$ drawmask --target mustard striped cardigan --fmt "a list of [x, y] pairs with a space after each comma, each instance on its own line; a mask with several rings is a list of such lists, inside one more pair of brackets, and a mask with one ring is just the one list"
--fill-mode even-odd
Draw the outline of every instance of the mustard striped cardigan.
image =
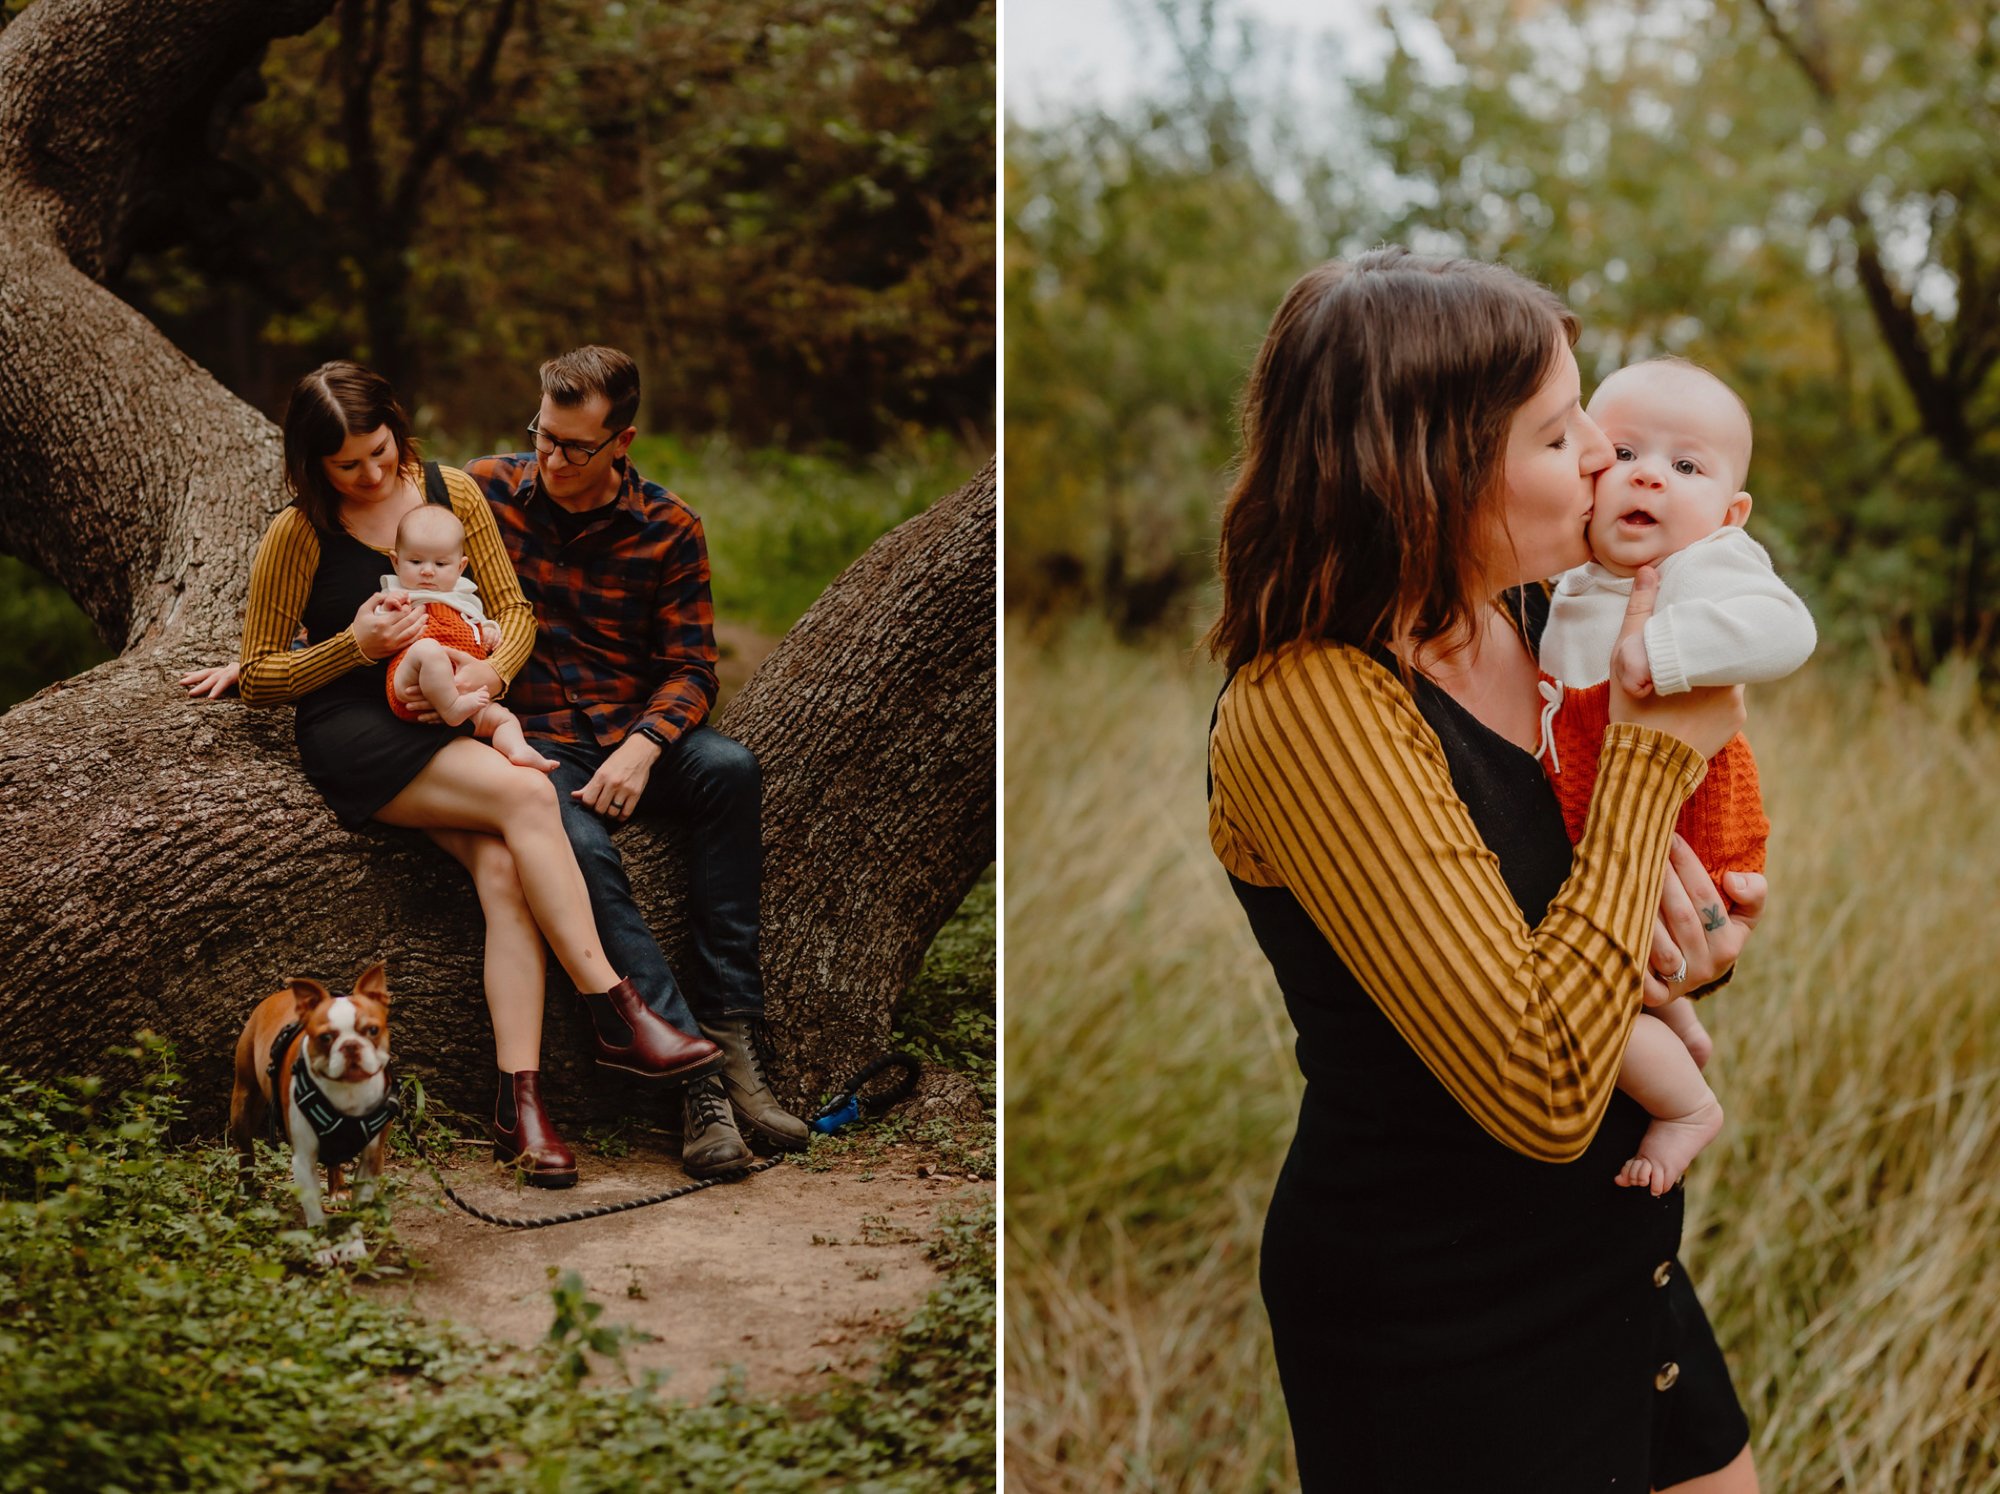
[[1603, 1116], [1641, 1000], [1644, 965], [1676, 814], [1706, 772], [1702, 756], [1676, 737], [1627, 723], [1609, 727], [1595, 799], [1567, 881], [1537, 927], [1528, 928], [1453, 785], [1442, 745], [1398, 676], [1365, 654], [1345, 645], [1301, 642], [1277, 650], [1240, 670], [1222, 697], [1211, 742], [1210, 840], [1225, 868], [1246, 883], [1290, 890], [1364, 989], [1460, 1105], [1495, 1139], [1532, 1158], [1561, 1162], [1582, 1155]]
[[[253, 560], [241, 652], [240, 692], [246, 705], [260, 706], [292, 703], [355, 668], [379, 662], [365, 658], [350, 628], [301, 650], [291, 649], [320, 563], [320, 539], [302, 512], [294, 505], [279, 512], [268, 527]], [[526, 601], [488, 504], [474, 480], [457, 468], [441, 468], [452, 509], [465, 529], [470, 573], [477, 584], [488, 616], [501, 626], [501, 643], [488, 660], [506, 681], [511, 681], [533, 652], [537, 628], [532, 606]], [[391, 569], [385, 551], [383, 571]]]

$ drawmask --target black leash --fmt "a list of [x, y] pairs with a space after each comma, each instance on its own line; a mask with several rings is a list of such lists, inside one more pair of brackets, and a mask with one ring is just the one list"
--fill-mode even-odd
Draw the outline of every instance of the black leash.
[[449, 1185], [426, 1143], [426, 1129], [422, 1124], [427, 1106], [421, 1085], [406, 1076], [399, 1099], [410, 1123], [405, 1128], [420, 1161], [424, 1164], [447, 1199], [464, 1212], [486, 1223], [516, 1229], [531, 1229], [583, 1221], [674, 1200], [726, 1182], [736, 1181], [779, 1165], [783, 1156], [777, 1156], [647, 1196], [555, 1214], [516, 1218], [492, 1214], [466, 1201]]
[[[816, 1116], [807, 1123], [810, 1128], [823, 1134], [832, 1135], [866, 1114], [871, 1118], [879, 1117], [914, 1092], [920, 1075], [921, 1063], [915, 1055], [904, 1052], [889, 1052], [871, 1062], [850, 1079], [839, 1094]], [[868, 1081], [891, 1068], [899, 1070], [899, 1077], [885, 1089], [864, 1096], [861, 1092]]]
[[[643, 1197], [555, 1214], [518, 1218], [492, 1214], [466, 1201], [447, 1183], [425, 1140], [426, 1100], [420, 1083], [406, 1075], [396, 1097], [399, 1110], [409, 1119], [405, 1129], [417, 1154], [447, 1199], [468, 1215], [493, 1225], [516, 1229], [530, 1229], [584, 1221], [675, 1200], [726, 1182], [733, 1182], [776, 1167], [783, 1161], [783, 1154]], [[829, 1135], [858, 1119], [864, 1110], [877, 1117], [914, 1091], [920, 1072], [920, 1060], [908, 1053], [891, 1053], [874, 1060], [848, 1081], [836, 1099], [808, 1124], [815, 1130]], [[900, 1075], [886, 1090], [863, 1097], [861, 1091], [868, 1081], [893, 1067]]]

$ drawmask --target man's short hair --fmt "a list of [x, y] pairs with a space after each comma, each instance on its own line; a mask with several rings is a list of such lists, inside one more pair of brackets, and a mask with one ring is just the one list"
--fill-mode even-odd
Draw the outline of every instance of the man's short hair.
[[601, 394], [609, 400], [610, 408], [606, 417], [607, 428], [615, 434], [633, 423], [640, 403], [640, 380], [636, 362], [622, 351], [602, 345], [586, 345], [545, 361], [539, 368], [542, 392], [559, 407], [574, 408]]

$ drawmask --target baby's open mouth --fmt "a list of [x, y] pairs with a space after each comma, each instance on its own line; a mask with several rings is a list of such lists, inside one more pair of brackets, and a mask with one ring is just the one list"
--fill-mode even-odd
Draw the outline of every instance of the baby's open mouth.
[[1648, 511], [1641, 509], [1634, 509], [1621, 515], [1619, 522], [1637, 527], [1647, 527], [1655, 525], [1657, 521]]

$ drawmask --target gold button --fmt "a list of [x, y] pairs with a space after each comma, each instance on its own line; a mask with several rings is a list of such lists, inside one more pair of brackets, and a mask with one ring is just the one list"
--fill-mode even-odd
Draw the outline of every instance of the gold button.
[[1663, 1392], [1671, 1388], [1677, 1382], [1680, 1372], [1678, 1364], [1669, 1360], [1657, 1373], [1654, 1381], [1656, 1389]]
[[1658, 1288], [1664, 1288], [1670, 1279], [1672, 1266], [1671, 1260], [1661, 1262], [1656, 1268], [1652, 1276], [1653, 1283]]

